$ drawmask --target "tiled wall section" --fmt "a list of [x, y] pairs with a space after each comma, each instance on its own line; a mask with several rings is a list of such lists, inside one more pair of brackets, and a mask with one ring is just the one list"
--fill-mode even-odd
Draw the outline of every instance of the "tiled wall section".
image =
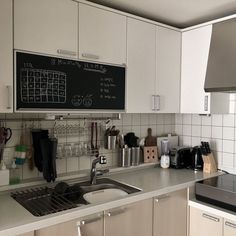
[[[121, 120], [115, 120], [111, 121], [110, 125], [115, 125], [124, 135], [128, 132], [135, 132], [136, 136], [141, 137], [145, 137], [147, 133], [147, 128], [150, 127], [153, 131], [153, 135], [161, 135], [165, 133], [169, 133], [174, 132], [175, 126], [175, 118], [174, 114], [122, 114]], [[89, 117], [105, 117], [110, 116], [107, 114], [85, 115], [86, 120], [81, 119], [70, 121], [61, 121], [57, 122], [57, 125], [78, 125], [83, 128], [78, 135], [74, 135], [72, 136], [68, 134], [63, 136], [59, 136], [58, 139], [59, 144], [82, 143], [90, 143], [90, 127], [91, 121], [89, 121]], [[13, 135], [7, 146], [7, 147], [4, 153], [4, 161], [11, 164], [14, 154], [14, 148], [20, 141], [22, 122], [17, 121], [9, 122], [7, 118], [17, 118], [28, 117], [32, 118], [40, 115], [5, 115], [1, 114], [0, 119], [4, 121], [6, 117], [6, 126], [12, 129]], [[82, 170], [89, 169], [92, 161], [93, 157], [85, 155], [78, 157], [74, 157], [57, 159], [57, 172], [60, 174], [68, 173]], [[118, 154], [117, 151], [109, 151], [103, 148], [103, 133], [105, 129], [104, 121], [100, 120], [97, 120], [99, 128], [100, 135], [99, 145], [101, 146], [100, 150], [100, 154], [106, 154], [108, 162], [107, 166], [117, 167]], [[40, 174], [35, 167], [33, 171], [29, 170], [27, 162], [21, 167], [19, 167], [18, 172], [22, 179], [29, 179], [39, 177], [43, 174]], [[38, 122], [27, 121], [27, 122], [22, 123], [28, 127], [47, 129], [51, 130], [54, 125], [54, 121], [44, 121]]]
[[180, 137], [180, 145], [184, 145], [191, 146], [199, 145], [201, 141], [206, 141], [210, 142], [212, 148], [215, 156], [218, 163], [218, 168], [228, 171], [232, 173], [236, 173], [236, 114], [220, 114], [208, 116], [204, 116], [189, 114], [175, 114], [175, 131]]

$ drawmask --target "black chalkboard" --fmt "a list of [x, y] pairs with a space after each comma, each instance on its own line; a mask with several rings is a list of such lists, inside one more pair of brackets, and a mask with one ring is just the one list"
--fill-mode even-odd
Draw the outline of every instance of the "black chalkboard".
[[16, 106], [17, 110], [41, 109], [74, 110], [89, 110], [93, 109], [112, 110], [125, 110], [125, 67], [100, 64], [88, 62], [64, 59], [39, 55], [20, 52], [16, 52]]

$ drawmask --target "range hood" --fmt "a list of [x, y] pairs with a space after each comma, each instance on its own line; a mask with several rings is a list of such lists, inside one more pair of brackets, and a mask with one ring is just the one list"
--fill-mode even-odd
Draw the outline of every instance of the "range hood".
[[214, 24], [212, 29], [212, 33], [208, 63], [206, 75], [204, 88], [206, 92], [236, 92], [236, 19], [231, 19], [225, 21]]

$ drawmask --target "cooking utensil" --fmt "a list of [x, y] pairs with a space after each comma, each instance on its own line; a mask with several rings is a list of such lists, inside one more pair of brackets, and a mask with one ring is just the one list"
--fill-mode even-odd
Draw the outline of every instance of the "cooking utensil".
[[152, 136], [152, 130], [153, 129], [149, 128], [147, 130], [147, 137], [145, 139], [145, 146], [150, 146], [148, 147], [153, 146], [157, 146], [157, 141], [156, 137]]

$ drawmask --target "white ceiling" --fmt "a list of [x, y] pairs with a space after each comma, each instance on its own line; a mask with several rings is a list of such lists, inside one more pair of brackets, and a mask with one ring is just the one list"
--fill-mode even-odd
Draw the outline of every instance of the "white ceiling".
[[205, 22], [211, 20], [215, 19], [232, 14], [236, 13], [236, 0], [89, 0], [94, 2], [117, 9], [144, 17], [164, 23], [166, 23], [177, 27], [182, 28]]

